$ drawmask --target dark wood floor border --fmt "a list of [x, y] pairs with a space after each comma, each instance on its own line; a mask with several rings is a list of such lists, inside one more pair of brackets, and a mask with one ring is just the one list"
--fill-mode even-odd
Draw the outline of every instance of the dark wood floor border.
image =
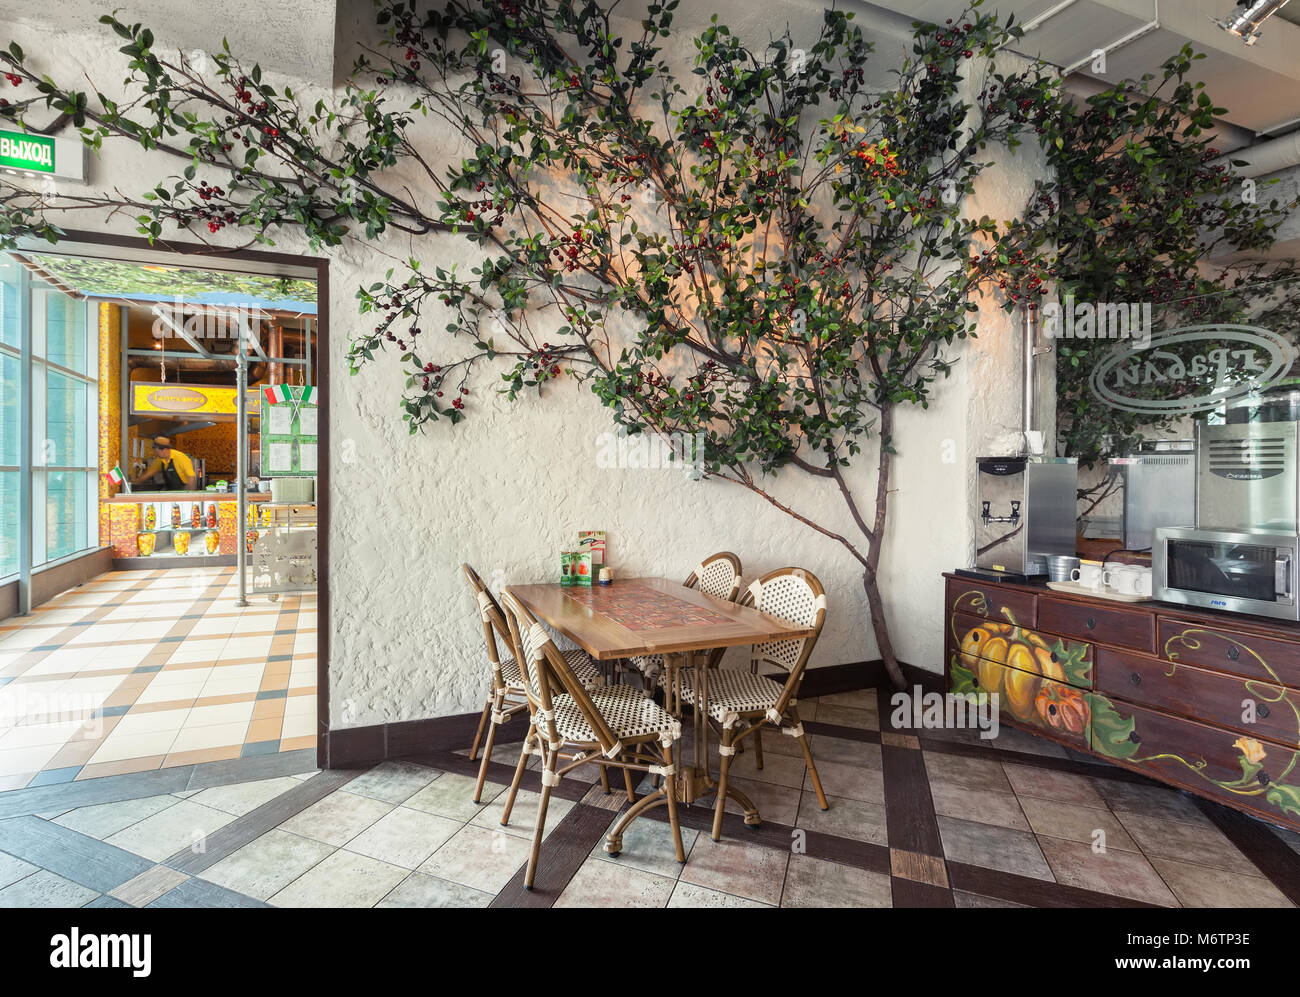
[[291, 818], [345, 785], [362, 773], [358, 769], [321, 772], [207, 835], [204, 841], [204, 851], [195, 853], [191, 848], [183, 849], [164, 860], [163, 864], [190, 875], [198, 875], [225, 857]]
[[1263, 821], [1201, 797], [1192, 797], [1199, 808], [1219, 829], [1260, 871], [1291, 902], [1300, 905], [1300, 878], [1297, 874], [1300, 857]]
[[1132, 771], [1120, 768], [1102, 760], [1092, 763], [1069, 758], [995, 748], [921, 734], [919, 737], [923, 750], [1002, 762], [1035, 766], [1087, 777], [1139, 784], [1168, 789], [1175, 788]]
[[577, 802], [554, 827], [542, 842], [534, 884], [530, 891], [524, 887], [526, 864], [522, 865], [489, 905], [494, 908], [548, 908], [552, 906], [604, 836], [607, 829], [617, 815], [614, 811]]
[[[328, 731], [320, 764], [325, 768], [341, 768], [375, 764], [384, 760], [411, 757], [424, 753], [462, 750], [471, 744], [481, 713], [475, 712], [447, 716]], [[803, 699], [873, 688], [891, 687], [882, 662], [878, 659], [813, 668], [805, 672], [799, 696]], [[942, 690], [942, 675], [907, 664], [901, 666], [910, 686], [921, 684], [927, 691]], [[511, 722], [519, 724], [521, 734], [527, 720], [521, 716]], [[850, 739], [871, 740], [875, 735], [864, 737], [859, 732]], [[517, 737], [508, 724], [503, 735]]]
[[1152, 908], [1160, 906], [1141, 901], [1050, 881], [1041, 880], [969, 864], [949, 861], [946, 865], [952, 889], [1040, 908]]
[[817, 721], [802, 720], [802, 725], [807, 733], [811, 735], [820, 734], [824, 736], [865, 743], [880, 743], [880, 732], [872, 729], [851, 727]]
[[956, 903], [951, 889], [894, 876], [891, 880], [891, 900], [893, 908], [954, 908]]
[[[943, 859], [944, 853], [920, 742], [909, 731], [886, 729], [890, 722], [888, 707], [889, 689], [881, 688], [878, 692], [882, 734], [882, 766], [889, 847]], [[917, 747], [898, 743], [900, 739]]]

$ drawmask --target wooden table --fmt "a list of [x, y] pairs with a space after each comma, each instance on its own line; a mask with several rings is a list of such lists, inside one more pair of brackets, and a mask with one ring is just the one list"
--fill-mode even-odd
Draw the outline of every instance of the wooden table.
[[[610, 586], [566, 587], [556, 584], [513, 585], [510, 589], [532, 614], [602, 662], [649, 654], [663, 654], [667, 673], [666, 707], [680, 717], [682, 712], [681, 675], [685, 669], [695, 667], [697, 692], [692, 763], [678, 776], [679, 801], [689, 804], [717, 789], [708, 769], [708, 653], [713, 649], [753, 644], [775, 639], [797, 639], [814, 636], [815, 631], [703, 593], [667, 579], [644, 577], [616, 580]], [[756, 807], [743, 793], [729, 785], [726, 792], [744, 808], [746, 823], [754, 826], [762, 822]]]

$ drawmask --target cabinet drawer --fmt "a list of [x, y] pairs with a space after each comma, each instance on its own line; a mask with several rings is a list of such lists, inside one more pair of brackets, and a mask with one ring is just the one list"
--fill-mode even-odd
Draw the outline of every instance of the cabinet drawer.
[[[1097, 691], [1121, 699], [1225, 727], [1250, 736], [1292, 743], [1297, 741], [1297, 717], [1300, 713], [1300, 694], [1277, 685], [1222, 674], [1179, 662], [1102, 648], [1097, 651]], [[1253, 709], [1254, 722], [1248, 722], [1248, 709]]]
[[994, 583], [982, 583], [973, 579], [953, 579], [949, 578], [946, 587], [946, 616], [958, 611], [991, 619], [1006, 620], [1008, 611], [1017, 624], [1031, 627], [1036, 625], [1036, 606], [1037, 596], [1033, 593], [1009, 589]]
[[1227, 629], [1206, 627], [1193, 622], [1162, 617], [1159, 621], [1159, 653], [1174, 660], [1202, 666], [1248, 678], [1277, 682], [1295, 688], [1300, 688], [1300, 644], [1236, 632]]
[[948, 636], [949, 651], [956, 652], [965, 668], [975, 671], [978, 661], [986, 661], [1087, 689], [1092, 687], [1093, 647], [1088, 644], [991, 619], [987, 620], [961, 613], [953, 613]]
[[1085, 693], [1071, 686], [984, 659], [977, 659], [973, 672], [958, 668], [959, 660], [954, 654], [950, 671], [950, 690], [956, 693], [984, 692], [997, 697], [1000, 718], [1016, 725], [1040, 731], [1081, 750], [1087, 750], [1090, 742], [1089, 710]]
[[1109, 644], [1150, 652], [1154, 650], [1155, 628], [1153, 614], [1119, 609], [1090, 602], [1078, 602], [1041, 598], [1038, 607], [1038, 627], [1044, 631], [1081, 638], [1101, 644]]
[[1297, 749], [1258, 739], [1217, 726], [1173, 716], [1121, 701], [1111, 701], [1094, 696], [1092, 719], [1092, 744], [1097, 753], [1120, 761], [1127, 766], [1237, 808], [1250, 810], [1272, 820], [1300, 828], [1300, 760]]

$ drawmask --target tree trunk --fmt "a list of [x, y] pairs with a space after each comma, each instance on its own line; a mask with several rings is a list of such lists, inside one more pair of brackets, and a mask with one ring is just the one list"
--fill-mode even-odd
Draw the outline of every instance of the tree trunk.
[[868, 544], [867, 566], [862, 577], [879, 652], [891, 681], [898, 690], [905, 690], [905, 682], [894, 651], [879, 587], [878, 569], [885, 542], [889, 488], [892, 465], [892, 439], [893, 407], [891, 402], [881, 405], [879, 427], [881, 446], [877, 476], [874, 518]]
[[896, 689], [904, 690], [906, 686], [893, 646], [880, 593], [877, 576], [874, 569], [867, 569], [863, 575], [863, 582], [874, 632], [879, 652], [889, 677]]

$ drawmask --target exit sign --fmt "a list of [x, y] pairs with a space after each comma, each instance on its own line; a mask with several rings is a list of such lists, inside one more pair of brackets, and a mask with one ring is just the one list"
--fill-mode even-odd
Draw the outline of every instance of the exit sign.
[[81, 181], [86, 180], [86, 148], [79, 139], [68, 139], [0, 129], [0, 169]]

